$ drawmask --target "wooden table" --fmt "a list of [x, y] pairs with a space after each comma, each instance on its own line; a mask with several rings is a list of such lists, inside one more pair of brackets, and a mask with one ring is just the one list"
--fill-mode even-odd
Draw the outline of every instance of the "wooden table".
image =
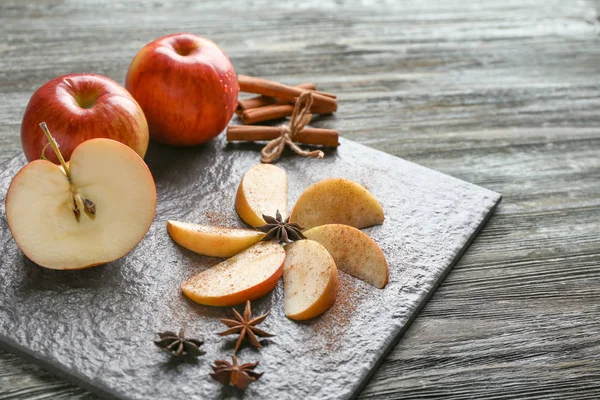
[[[216, 1], [112, 1], [100, 6], [86, 2], [2, 0], [0, 12], [0, 163], [21, 152], [19, 134], [21, 116], [32, 92], [49, 79], [70, 72], [96, 72], [123, 83], [130, 60], [146, 42], [170, 32], [189, 31], [209, 37], [222, 46], [238, 72], [293, 83], [315, 81], [324, 90], [339, 94], [340, 109], [336, 116], [318, 125], [340, 129], [343, 136], [502, 193], [505, 198], [495, 215], [364, 390], [363, 397], [410, 399], [515, 398], [600, 399], [600, 79], [599, 1], [542, 0], [446, 1], [431, 0], [407, 1], [340, 2], [332, 0], [226, 2]], [[10, 354], [0, 352], [0, 399], [90, 399], [96, 397]]]

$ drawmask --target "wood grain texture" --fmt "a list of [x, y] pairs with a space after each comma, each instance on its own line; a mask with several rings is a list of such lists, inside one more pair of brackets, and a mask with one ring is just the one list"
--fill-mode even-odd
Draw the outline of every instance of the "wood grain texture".
[[[211, 38], [224, 48], [239, 73], [279, 80], [292, 84], [314, 80], [322, 90], [338, 94], [339, 110], [335, 117], [316, 122], [314, 126], [337, 129], [346, 137], [504, 194], [504, 200], [495, 215], [364, 390], [362, 398], [530, 399], [600, 399], [600, 237], [600, 51], [598, 1], [526, 0], [463, 1], [347, 1], [234, 2], [204, 1], [106, 2], [101, 6], [92, 2], [4, 0], [0, 6], [0, 163], [20, 151], [19, 129], [21, 116], [32, 92], [49, 79], [70, 72], [97, 72], [123, 83], [128, 64], [142, 45], [161, 35], [178, 31], [191, 31]], [[91, 399], [95, 397], [11, 355], [0, 352], [0, 399]]]

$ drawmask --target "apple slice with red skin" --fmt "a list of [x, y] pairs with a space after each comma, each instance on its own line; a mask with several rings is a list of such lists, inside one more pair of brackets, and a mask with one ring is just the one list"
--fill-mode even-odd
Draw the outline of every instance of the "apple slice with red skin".
[[358, 229], [347, 225], [339, 224], [328, 224], [312, 228], [303, 232], [306, 238], [317, 242], [324, 246], [334, 259], [337, 267], [341, 270], [370, 284], [378, 288], [382, 288], [387, 285], [389, 276], [389, 271], [387, 262], [384, 254], [375, 241], [366, 234]]
[[159, 38], [143, 47], [134, 58], [129, 67], [126, 78], [126, 87], [141, 106], [147, 118], [151, 137], [155, 141], [171, 145], [192, 146], [207, 142], [223, 131], [231, 119], [236, 108], [239, 89], [236, 73], [230, 61], [221, 49], [212, 41], [189, 33], [178, 33]]
[[212, 306], [228, 306], [240, 304], [262, 297], [274, 289], [283, 272], [283, 265], [286, 255], [285, 251], [279, 243], [271, 242], [259, 242], [246, 250], [224, 261], [193, 276], [181, 284], [181, 289], [186, 296], [197, 303]]
[[364, 187], [353, 181], [340, 178], [329, 178], [313, 184], [302, 193], [296, 202], [290, 215], [290, 222], [296, 222], [306, 230], [316, 226], [328, 224], [343, 224], [353, 226], [357, 228], [364, 228], [374, 225], [383, 223], [384, 219], [383, 208], [377, 199]]
[[288, 185], [287, 174], [282, 168], [269, 164], [257, 164], [249, 169], [244, 175], [239, 185], [236, 196], [235, 205], [238, 215], [248, 224], [255, 227], [266, 224], [263, 215], [275, 217], [278, 210], [284, 219], [287, 217], [288, 197]]
[[326, 312], [334, 303], [337, 295], [339, 283], [338, 271], [334, 260], [325, 247], [313, 240], [299, 240], [285, 246], [286, 256], [283, 273], [284, 291], [284, 309], [287, 317], [294, 320], [305, 320], [314, 318]]
[[[109, 78], [100, 75], [79, 73], [61, 76], [46, 83], [33, 94], [23, 116], [21, 127], [21, 141], [26, 158], [30, 161], [41, 158], [42, 151], [49, 142], [39, 127], [40, 121], [45, 121], [52, 129], [53, 134], [60, 146], [63, 157], [68, 161], [75, 148], [84, 141], [95, 138], [107, 138], [116, 140], [132, 148], [141, 157], [145, 156], [149, 140], [149, 129], [144, 113], [136, 101], [126, 89]], [[51, 162], [58, 163], [58, 157], [49, 150], [45, 155]]]
[[68, 167], [61, 155], [62, 167], [45, 160], [36, 160], [23, 167], [12, 180], [6, 196], [6, 214], [8, 225], [17, 244], [26, 256], [38, 265], [52, 269], [80, 269], [113, 261], [125, 255], [139, 243], [150, 228], [156, 209], [156, 191], [152, 175], [141, 157], [126, 145], [110, 139], [92, 139], [79, 145], [73, 152]]
[[197, 253], [213, 257], [231, 257], [260, 241], [264, 237], [265, 233], [250, 229], [241, 229], [202, 225], [168, 220], [167, 223], [167, 229], [169, 234], [174, 241], [186, 248]]

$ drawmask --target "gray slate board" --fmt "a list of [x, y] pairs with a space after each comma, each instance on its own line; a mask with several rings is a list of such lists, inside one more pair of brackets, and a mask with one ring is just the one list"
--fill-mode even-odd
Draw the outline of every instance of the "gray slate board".
[[[129, 255], [113, 263], [81, 271], [53, 271], [40, 268], [24, 257], [12, 238], [6, 224], [4, 198], [11, 179], [25, 161], [20, 155], [3, 166], [0, 173], [0, 246], [0, 346], [33, 359], [40, 364], [104, 396], [128, 399], [198, 399], [228, 397], [295, 399], [349, 398], [357, 394], [384, 355], [388, 352], [495, 209], [501, 195], [344, 139], [338, 151], [328, 153], [324, 160], [309, 160], [288, 154], [277, 164], [287, 170], [291, 204], [308, 185], [328, 177], [343, 177], [357, 181], [369, 189], [382, 203], [386, 216], [384, 224], [364, 230], [382, 247], [390, 266], [390, 284], [381, 291], [340, 272], [340, 292], [335, 305], [326, 314], [310, 322], [298, 323], [284, 318], [281, 283], [274, 292], [253, 303], [256, 314], [272, 310], [263, 327], [278, 336], [264, 341], [262, 350], [245, 347], [238, 355], [242, 362], [261, 361], [257, 371], [266, 373], [243, 394], [217, 383], [208, 377], [211, 361], [230, 356], [235, 340], [214, 335], [223, 328], [218, 319], [232, 315], [230, 309], [200, 306], [184, 298], [178, 285], [191, 275], [220, 261], [187, 251], [171, 241], [166, 231], [166, 219], [230, 226], [244, 226], [235, 213], [233, 204], [237, 186], [244, 172], [259, 161], [259, 144], [226, 145], [222, 138], [201, 147], [186, 149], [152, 146], [146, 158], [157, 184], [158, 201], [157, 216], [147, 236]], [[196, 361], [176, 361], [153, 345], [156, 331], [185, 329], [190, 336], [203, 337], [207, 354]]]

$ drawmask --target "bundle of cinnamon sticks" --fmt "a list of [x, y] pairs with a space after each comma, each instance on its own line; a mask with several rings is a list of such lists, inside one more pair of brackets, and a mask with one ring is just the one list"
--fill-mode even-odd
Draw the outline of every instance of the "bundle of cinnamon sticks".
[[[290, 86], [276, 82], [249, 76], [239, 75], [238, 80], [241, 92], [258, 94], [258, 96], [238, 101], [236, 113], [244, 125], [232, 125], [227, 128], [227, 141], [266, 141], [278, 138], [281, 134], [281, 128], [269, 126], [244, 126], [291, 116], [294, 110], [294, 103], [303, 92], [310, 91], [312, 95], [312, 104], [310, 108], [310, 114], [331, 114], [337, 110], [337, 99], [334, 94], [317, 91], [315, 83], [305, 83], [295, 86]], [[339, 134], [336, 130], [305, 127], [299, 132], [295, 134], [294, 141], [305, 144], [332, 147], [339, 146]]]

